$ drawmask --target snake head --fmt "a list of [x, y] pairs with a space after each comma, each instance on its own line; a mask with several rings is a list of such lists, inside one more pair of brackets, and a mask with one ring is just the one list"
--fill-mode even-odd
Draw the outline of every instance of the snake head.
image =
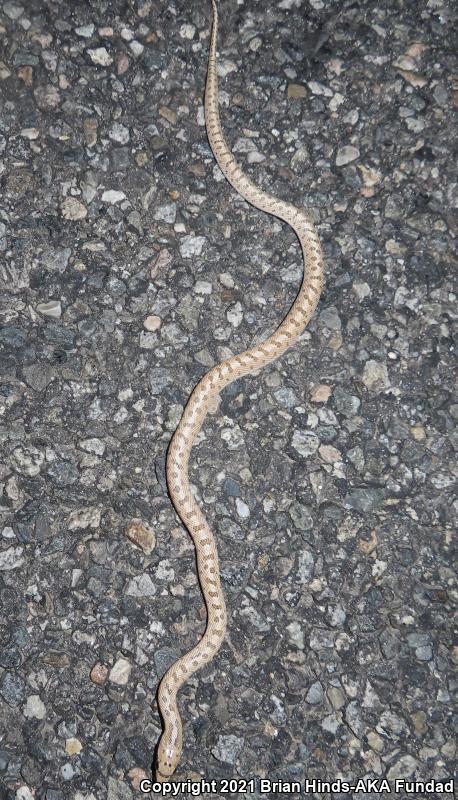
[[162, 782], [172, 776], [178, 764], [181, 754], [181, 748], [179, 749], [176, 745], [172, 745], [165, 740], [163, 735], [158, 746], [156, 764], [156, 778], [157, 782]]

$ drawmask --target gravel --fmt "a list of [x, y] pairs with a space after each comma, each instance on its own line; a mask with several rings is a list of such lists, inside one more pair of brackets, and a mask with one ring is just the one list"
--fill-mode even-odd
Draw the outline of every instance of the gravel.
[[[218, 539], [222, 579], [229, 615], [229, 634], [218, 656], [180, 691], [185, 747], [177, 777], [242, 777], [448, 780], [456, 763], [456, 731], [452, 706], [458, 657], [450, 626], [457, 595], [453, 556], [456, 405], [452, 348], [456, 303], [453, 281], [458, 195], [453, 148], [458, 66], [453, 40], [456, 12], [446, 1], [389, 0], [368, 10], [357, 3], [287, 0], [268, 4], [247, 0], [241, 5], [220, 2], [221, 113], [226, 136], [251, 179], [279, 197], [310, 210], [327, 256], [326, 285], [316, 314], [299, 340], [279, 361], [225, 389], [209, 416], [190, 459], [190, 482]], [[128, 800], [138, 795], [141, 776], [148, 776], [161, 727], [155, 699], [159, 679], [176, 658], [197, 643], [206, 619], [196, 576], [193, 548], [167, 496], [164, 461], [171, 436], [193, 386], [210, 366], [268, 336], [287, 311], [298, 287], [302, 268], [298, 243], [287, 226], [250, 208], [225, 182], [208, 149], [202, 110], [211, 5], [185, 2], [21, 3], [0, 1], [0, 67], [0, 280], [3, 288], [0, 327], [0, 608], [0, 796], [25, 800]]]

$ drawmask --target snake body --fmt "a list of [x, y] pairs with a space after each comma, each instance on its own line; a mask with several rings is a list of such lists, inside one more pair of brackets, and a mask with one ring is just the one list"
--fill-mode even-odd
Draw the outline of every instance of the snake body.
[[216, 0], [212, 0], [213, 19], [205, 95], [205, 119], [208, 138], [214, 156], [222, 172], [238, 194], [255, 207], [288, 223], [296, 233], [301, 245], [304, 263], [304, 271], [302, 285], [289, 312], [274, 333], [261, 343], [221, 362], [204, 375], [191, 394], [170, 444], [167, 457], [167, 482], [172, 501], [179, 516], [192, 537], [196, 550], [198, 574], [207, 610], [207, 623], [205, 633], [196, 645], [170, 667], [161, 680], [158, 692], [158, 702], [164, 726], [157, 750], [156, 779], [161, 782], [170, 777], [176, 769], [182, 750], [182, 725], [177, 704], [177, 693], [186, 680], [214, 657], [223, 642], [227, 624], [226, 607], [220, 583], [218, 554], [214, 536], [191, 492], [188, 474], [188, 465], [191, 449], [214, 397], [233, 381], [258, 369], [280, 357], [295, 341], [302, 332], [315, 311], [323, 285], [324, 263], [320, 242], [311, 220], [304, 211], [261, 190], [246, 176], [234, 158], [222, 133], [219, 112], [216, 49], [217, 45], [218, 19]]

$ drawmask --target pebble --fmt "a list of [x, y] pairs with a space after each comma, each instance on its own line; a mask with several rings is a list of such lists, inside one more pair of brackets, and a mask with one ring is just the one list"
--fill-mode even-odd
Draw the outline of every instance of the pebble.
[[135, 58], [137, 58], [143, 53], [144, 49], [144, 45], [136, 40], [134, 40], [129, 43], [129, 48]]
[[31, 477], [38, 475], [44, 462], [44, 456], [41, 451], [31, 445], [18, 446], [13, 452], [11, 459], [13, 467], [21, 474]]
[[310, 637], [310, 646], [312, 650], [318, 651], [322, 649], [332, 649], [334, 646], [334, 639], [335, 637], [333, 632], [323, 629], [313, 628]]
[[113, 62], [113, 58], [108, 52], [105, 47], [101, 47], [93, 49], [88, 49], [89, 56], [93, 63], [103, 66], [110, 66]]
[[307, 90], [303, 85], [297, 84], [289, 84], [287, 90], [287, 94], [289, 99], [300, 99], [305, 98], [307, 94]]
[[327, 691], [327, 695], [330, 702], [334, 709], [338, 710], [344, 706], [346, 701], [344, 692], [338, 687], [331, 687]]
[[136, 545], [142, 549], [145, 554], [150, 555], [155, 547], [156, 539], [154, 530], [140, 519], [138, 518], [134, 518], [130, 522], [127, 528], [127, 537]]
[[121, 780], [110, 776], [108, 779], [108, 785], [107, 800], [132, 800], [133, 796], [131, 791], [128, 785]]
[[345, 496], [344, 501], [346, 507], [351, 508], [362, 513], [371, 513], [383, 503], [384, 495], [384, 490], [382, 489], [367, 487], [369, 488], [354, 489]]
[[127, 775], [132, 784], [133, 788], [138, 792], [142, 783], [142, 781], [150, 779], [150, 775], [144, 770], [135, 766], [134, 768], [130, 769]]
[[23, 556], [24, 548], [19, 546], [17, 547], [11, 547], [0, 552], [0, 571], [5, 571], [15, 569], [21, 567], [25, 560]]
[[15, 796], [16, 800], [35, 800], [36, 796], [28, 786], [24, 785], [17, 789]]
[[292, 439], [292, 446], [302, 457], [308, 457], [317, 451], [320, 443], [318, 438], [313, 432], [298, 430], [294, 432]]
[[338, 411], [347, 417], [352, 417], [358, 413], [361, 403], [360, 399], [355, 395], [350, 394], [345, 390], [340, 387], [336, 387], [332, 396], [333, 404], [337, 411]]
[[23, 128], [20, 132], [20, 136], [30, 141], [34, 141], [40, 137], [40, 131], [36, 128]]
[[304, 633], [299, 623], [295, 621], [286, 626], [286, 630], [288, 637], [289, 642], [300, 650], [304, 650], [305, 646], [305, 640]]
[[77, 755], [81, 752], [82, 748], [82, 743], [76, 738], [73, 737], [66, 739], [65, 746], [65, 750], [68, 755]]
[[248, 519], [250, 516], [250, 510], [247, 504], [242, 500], [238, 497], [236, 497], [235, 502], [238, 516], [242, 519]]
[[335, 331], [340, 331], [342, 327], [341, 319], [340, 319], [337, 308], [334, 306], [330, 306], [322, 311], [319, 316], [320, 324], [329, 329]]
[[134, 597], [153, 597], [156, 593], [156, 588], [150, 576], [146, 572], [130, 579], [127, 583], [125, 590], [126, 595]]
[[129, 129], [122, 124], [118, 122], [114, 122], [108, 131], [108, 135], [111, 140], [123, 145], [128, 143], [130, 139], [130, 134]]
[[61, 96], [57, 88], [51, 84], [46, 85], [37, 87], [33, 93], [36, 101], [39, 108], [45, 111], [48, 110], [54, 110], [61, 104]]
[[315, 682], [309, 689], [306, 696], [306, 702], [312, 705], [318, 705], [322, 703], [324, 698], [324, 693], [323, 688], [320, 682]]
[[158, 563], [155, 572], [155, 577], [160, 580], [171, 582], [174, 580], [175, 574], [173, 568], [172, 568], [168, 559], [164, 559]]
[[37, 304], [36, 311], [43, 316], [56, 319], [60, 318], [62, 314], [62, 310], [61, 301], [52, 300], [47, 302]]
[[352, 290], [360, 302], [366, 298], [371, 296], [371, 290], [369, 285], [365, 282], [354, 282], [352, 285]]
[[146, 317], [143, 323], [144, 328], [150, 332], [158, 331], [161, 326], [162, 321], [160, 317], [155, 315], [150, 315]]
[[90, 453], [94, 453], [97, 455], [103, 455], [105, 451], [106, 447], [105, 443], [100, 439], [95, 437], [79, 441], [79, 447], [86, 451]]
[[409, 730], [405, 722], [397, 715], [390, 711], [384, 711], [381, 715], [378, 723], [376, 727], [377, 732], [382, 735], [396, 741], [403, 733], [408, 735]]
[[374, 361], [375, 360], [370, 360], [365, 363], [362, 378], [364, 385], [371, 391], [380, 392], [390, 387], [390, 382], [386, 364]]
[[274, 396], [277, 402], [281, 405], [289, 409], [293, 408], [299, 405], [300, 403], [299, 399], [293, 389], [286, 387], [282, 387], [274, 392]]
[[23, 711], [24, 716], [28, 718], [41, 719], [45, 719], [47, 712], [46, 707], [39, 696], [40, 695], [30, 695], [27, 699], [26, 705], [24, 706]]
[[297, 569], [298, 580], [300, 584], [308, 583], [313, 576], [315, 567], [315, 560], [312, 552], [304, 548], [299, 554], [298, 559], [298, 571]]
[[67, 197], [62, 204], [62, 214], [65, 219], [72, 220], [80, 220], [86, 217], [88, 212], [86, 206], [80, 201], [73, 197]]
[[206, 241], [205, 237], [201, 236], [187, 235], [181, 239], [180, 246], [180, 253], [183, 258], [191, 258], [194, 256], [199, 256], [202, 252], [203, 247]]
[[165, 647], [158, 650], [155, 650], [153, 656], [157, 675], [159, 680], [167, 670], [178, 658], [178, 653], [174, 649]]
[[340, 451], [336, 448], [330, 445], [321, 445], [319, 448], [319, 453], [325, 463], [331, 464], [342, 461], [342, 455]]
[[45, 251], [41, 256], [41, 262], [45, 268], [51, 271], [64, 272], [68, 264], [71, 253], [71, 248], [64, 248], [62, 249], [50, 249]]
[[[96, 117], [89, 117], [83, 120], [83, 129], [85, 141], [88, 147], [93, 147], [97, 142], [98, 123]], [[89, 194], [92, 196], [95, 191], [93, 187], [89, 187]], [[85, 193], [83, 190], [83, 195], [87, 201], [90, 198]]]
[[348, 164], [354, 161], [359, 158], [360, 154], [359, 149], [355, 147], [350, 145], [346, 145], [338, 149], [336, 157], [336, 166], [343, 166]]
[[116, 70], [118, 75], [122, 75], [126, 73], [130, 65], [130, 60], [126, 53], [119, 53], [116, 58]]
[[97, 685], [104, 685], [108, 678], [109, 671], [108, 667], [104, 664], [97, 662], [92, 668], [90, 673], [90, 677], [91, 681]]
[[109, 675], [109, 680], [113, 683], [120, 685], [127, 685], [130, 675], [132, 668], [132, 664], [128, 660], [123, 658], [119, 658], [115, 663], [111, 669]]
[[99, 528], [101, 519], [101, 509], [94, 506], [78, 509], [71, 513], [68, 522], [68, 530], [80, 530], [89, 528], [94, 529]]
[[413, 757], [409, 755], [405, 755], [396, 761], [396, 762], [388, 771], [387, 776], [390, 781], [393, 781], [400, 778], [409, 778], [416, 773], [420, 765], [418, 761]]
[[115, 190], [105, 190], [102, 195], [102, 201], [111, 204], [115, 204], [127, 198], [123, 191]]
[[171, 124], [175, 125], [177, 121], [177, 113], [172, 109], [166, 106], [161, 106], [159, 109], [159, 114]]
[[179, 30], [179, 34], [181, 38], [189, 40], [193, 39], [196, 33], [196, 29], [194, 25], [190, 24], [183, 24]]
[[237, 302], [227, 310], [226, 315], [228, 321], [232, 326], [236, 328], [240, 325], [243, 320], [243, 312], [241, 302]]
[[69, 763], [65, 763], [60, 769], [60, 773], [62, 777], [65, 781], [69, 781], [73, 779], [77, 772], [73, 765]]
[[287, 721], [287, 714], [285, 710], [284, 704], [280, 698], [273, 694], [272, 693], [270, 697], [274, 710], [270, 715], [270, 719], [277, 725], [284, 725]]
[[77, 467], [73, 464], [67, 461], [57, 459], [49, 465], [48, 470], [47, 468], [48, 475], [57, 486], [70, 486], [77, 482], [79, 478], [79, 473]]
[[95, 29], [95, 25], [89, 22], [88, 24], [75, 28], [75, 33], [79, 36], [85, 38], [90, 38], [93, 34]]
[[335, 736], [338, 730], [342, 723], [340, 717], [335, 714], [330, 714], [321, 721], [321, 725], [322, 729], [330, 733]]
[[211, 750], [212, 755], [219, 761], [233, 765], [234, 765], [244, 746], [244, 739], [233, 735], [220, 735], [217, 740], [217, 744]]
[[42, 392], [52, 381], [55, 375], [53, 367], [49, 364], [45, 363], [37, 363], [23, 368], [23, 372], [24, 378], [27, 384], [33, 389], [38, 392]]
[[361, 711], [359, 703], [357, 700], [352, 700], [347, 706], [345, 710], [345, 719], [347, 724], [356, 736], [360, 739], [363, 735], [365, 726], [361, 715]]
[[157, 208], [154, 213], [154, 219], [157, 220], [163, 221], [169, 224], [173, 224], [176, 219], [177, 207], [176, 203], [167, 203]]
[[310, 397], [312, 403], [327, 403], [328, 400], [332, 393], [332, 389], [330, 386], [323, 384], [318, 384], [313, 387]]
[[290, 507], [288, 512], [295, 526], [298, 530], [305, 531], [312, 529], [314, 523], [313, 518], [308, 507], [296, 501], [295, 500]]
[[20, 5], [13, 2], [5, 2], [3, 5], [3, 11], [10, 20], [16, 21], [23, 15], [24, 11], [24, 7]]
[[18, 706], [23, 701], [25, 692], [25, 684], [20, 676], [9, 672], [4, 672], [4, 673], [0, 680], [0, 694], [10, 706]]

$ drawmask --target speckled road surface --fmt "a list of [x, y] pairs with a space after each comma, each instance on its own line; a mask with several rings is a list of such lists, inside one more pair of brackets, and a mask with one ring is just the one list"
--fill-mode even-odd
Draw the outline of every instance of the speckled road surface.
[[[452, 353], [458, 193], [455, 168], [458, 73], [454, 10], [441, 0], [384, 3], [221, 0], [220, 74], [223, 126], [240, 162], [253, 178], [278, 196], [311, 208], [326, 252], [327, 282], [316, 316], [298, 344], [278, 362], [226, 389], [192, 455], [191, 478], [198, 497], [217, 534], [230, 619], [227, 641], [217, 659], [181, 692], [186, 744], [178, 779], [273, 778], [290, 781], [374, 778], [448, 781], [456, 763], [453, 718], [454, 667], [458, 660], [450, 623], [457, 594], [452, 552], [455, 404]], [[166, 492], [164, 462], [168, 442], [192, 387], [209, 366], [269, 334], [288, 309], [301, 280], [300, 250], [290, 229], [244, 204], [220, 176], [206, 141], [202, 109], [210, 15], [202, 1], [0, 2], [0, 274], [1, 290], [0, 800], [127, 800], [141, 796], [138, 786], [149, 772], [160, 725], [154, 698], [159, 678], [170, 663], [197, 640], [205, 619], [190, 541], [175, 516]], [[313, 797], [382, 797], [377, 791], [316, 793]], [[287, 797], [280, 790], [261, 792], [259, 786], [245, 797]]]

